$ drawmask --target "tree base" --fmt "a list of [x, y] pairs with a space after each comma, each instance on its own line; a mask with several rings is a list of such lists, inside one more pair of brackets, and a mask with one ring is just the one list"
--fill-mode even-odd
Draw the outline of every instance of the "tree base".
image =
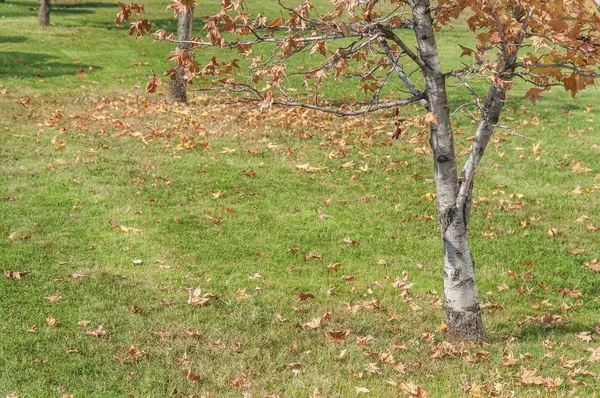
[[187, 103], [187, 97], [186, 82], [184, 81], [178, 76], [177, 79], [169, 81], [168, 92], [168, 101], [171, 103], [183, 103], [183, 104]]
[[450, 308], [446, 308], [446, 314], [447, 332], [449, 339], [457, 341], [480, 342], [487, 341], [485, 329], [482, 318], [481, 311], [478, 306], [475, 311], [455, 311]]

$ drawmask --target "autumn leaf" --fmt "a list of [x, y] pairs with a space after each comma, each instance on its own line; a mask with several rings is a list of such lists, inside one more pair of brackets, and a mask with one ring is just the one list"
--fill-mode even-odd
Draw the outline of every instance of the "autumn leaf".
[[600, 362], [600, 346], [594, 349], [590, 349], [591, 353], [590, 357], [588, 359], [589, 362]]
[[592, 171], [592, 169], [588, 168], [583, 166], [583, 162], [574, 162], [572, 166], [572, 172], [575, 173], [579, 174], [586, 173]]
[[345, 342], [346, 339], [350, 332], [349, 330], [344, 330], [342, 331], [333, 331], [327, 332], [328, 338], [332, 341], [337, 343], [341, 343]]
[[398, 384], [398, 387], [408, 395], [409, 397], [414, 398], [427, 398], [427, 394], [422, 388], [422, 387], [410, 381], [407, 382], [402, 382]]
[[201, 380], [201, 376], [198, 374], [192, 373], [194, 372], [190, 369], [184, 369], [183, 374], [186, 379], [191, 382], [196, 383], [194, 382], [198, 382]]
[[50, 327], [56, 327], [58, 325], [56, 319], [52, 316], [50, 315], [46, 318], [47, 324]]
[[473, 50], [459, 44], [459, 48], [460, 47], [462, 51], [460, 55], [460, 57], [467, 56], [471, 56], [475, 53], [474, 52]]
[[540, 94], [547, 90], [546, 89], [538, 88], [533, 88], [529, 89], [525, 95], [525, 98], [529, 99], [535, 106], [537, 100], [545, 98], [540, 95]]
[[300, 301], [304, 301], [312, 299], [314, 299], [314, 295], [310, 293], [298, 292], [297, 295], [298, 296]]
[[202, 294], [202, 289], [198, 287], [199, 288], [193, 289], [188, 289], [189, 296], [188, 297], [188, 304], [194, 306], [202, 306], [209, 302], [212, 299], [218, 298], [219, 296], [208, 293]]
[[19, 280], [29, 274], [29, 272], [17, 271], [13, 271], [5, 270], [4, 273], [5, 277], [11, 279], [15, 279]]
[[600, 272], [600, 262], [597, 260], [599, 259], [594, 259], [584, 263], [584, 266], [596, 272]]
[[[156, 92], [156, 90], [162, 83], [161, 77], [157, 77], [154, 71], [152, 71], [152, 76], [149, 80], [146, 87], [146, 92], [148, 93], [152, 93]], [[162, 38], [156, 38], [158, 39], [160, 40]], [[155, 32], [155, 37], [156, 37], [156, 33]]]
[[521, 381], [524, 384], [543, 385], [545, 384], [545, 378], [541, 376], [537, 376], [536, 373], [537, 373], [537, 369], [530, 369], [523, 367], [521, 367], [520, 373], [519, 373]]
[[303, 329], [308, 330], [313, 330], [319, 328], [323, 325], [323, 320], [321, 317], [317, 317], [315, 318], [314, 318], [310, 321], [301, 325]]
[[241, 375], [233, 377], [233, 376], [229, 378], [229, 386], [234, 387], [250, 387], [251, 385], [251, 380], [250, 375], [246, 374], [247, 373], [242, 373]]
[[54, 293], [54, 294], [50, 296], [45, 298], [47, 302], [51, 303], [55, 303], [59, 302], [62, 298], [62, 296], [57, 293]]
[[106, 336], [107, 332], [103, 327], [103, 325], [99, 325], [97, 329], [85, 332], [85, 336], [98, 337]]

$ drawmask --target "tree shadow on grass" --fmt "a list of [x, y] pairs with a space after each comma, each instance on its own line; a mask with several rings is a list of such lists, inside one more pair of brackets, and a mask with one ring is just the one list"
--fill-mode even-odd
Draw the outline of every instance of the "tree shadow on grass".
[[82, 70], [87, 71], [91, 65], [95, 70], [103, 69], [95, 65], [77, 64], [65, 62], [61, 62], [59, 58], [49, 54], [45, 54], [18, 52], [2, 52], [0, 59], [0, 78], [8, 78], [12, 77], [25, 78], [47, 78], [60, 76], [73, 75]]
[[96, 11], [86, 9], [64, 8], [60, 8], [53, 5], [52, 4], [51, 15], [88, 15], [96, 13], [94, 12]]
[[65, 2], [53, 2], [51, 7], [70, 8], [113, 8], [118, 9], [118, 6], [116, 2], [114, 3], [90, 2], [82, 1], [80, 2], [71, 2], [73, 3]]
[[[77, 3], [57, 2], [51, 2], [51, 14], [64, 15], [87, 15], [95, 13], [94, 9], [103, 8], [112, 8], [118, 11], [118, 4], [114, 3], [88, 2], [82, 1]], [[40, 4], [38, 1], [21, 1], [9, 0], [2, 4], [9, 4], [17, 7], [3, 10], [3, 16], [12, 18], [15, 17], [25, 17], [37, 15], [37, 11]]]
[[22, 43], [28, 40], [28, 38], [24, 36], [0, 36], [0, 43]]
[[564, 335], [571, 334], [575, 335], [587, 331], [593, 331], [593, 326], [581, 324], [582, 323], [568, 323], [566, 324], [548, 325], [532, 324], [524, 325], [520, 331], [520, 338], [525, 341], [530, 340], [542, 340], [547, 337], [552, 336]]
[[[150, 23], [151, 21], [153, 31], [159, 29], [164, 29], [172, 33], [176, 34], [178, 24], [177, 19], [173, 18], [150, 18]], [[86, 21], [85, 26], [88, 27], [105, 29], [110, 30], [116, 29], [120, 29], [126, 32], [129, 27], [129, 23], [126, 22], [121, 24], [121, 27], [115, 24], [112, 19], [108, 19], [105, 21]], [[70, 24], [68, 25], [55, 25], [58, 26], [83, 26], [79, 24], [74, 25]], [[198, 28], [198, 32], [195, 31], [194, 34], [200, 35], [202, 33]], [[204, 25], [199, 21], [196, 23], [199, 27]]]

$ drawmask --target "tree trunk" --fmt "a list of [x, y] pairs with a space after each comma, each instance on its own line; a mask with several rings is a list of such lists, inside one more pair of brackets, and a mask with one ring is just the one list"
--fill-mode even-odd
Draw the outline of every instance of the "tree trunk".
[[445, 77], [442, 72], [434, 31], [429, 0], [415, 0], [413, 8], [413, 21], [425, 83], [425, 90], [429, 106], [428, 110], [436, 116], [436, 122], [431, 124], [430, 144], [432, 149], [434, 161], [434, 178], [436, 186], [436, 200], [444, 259], [444, 287], [447, 331], [450, 338], [463, 341], [482, 341], [486, 339], [485, 330], [479, 305], [474, 274], [474, 263], [468, 244], [468, 218], [470, 211], [470, 194], [464, 206], [457, 206], [460, 184], [457, 172], [453, 135], [445, 83]]
[[39, 17], [39, 25], [43, 27], [48, 26], [50, 22], [50, 0], [40, 0]]
[[[184, 71], [180, 69], [176, 69], [175, 79], [169, 81], [168, 92], [168, 98], [170, 102], [177, 103], [187, 103], [187, 88], [186, 90], [187, 83], [184, 77]], [[191, 12], [180, 12], [178, 20], [178, 30], [177, 35], [178, 41], [190, 41], [192, 38], [192, 31], [193, 11]], [[181, 50], [188, 51], [192, 48], [190, 43], [179, 43], [178, 46]]]

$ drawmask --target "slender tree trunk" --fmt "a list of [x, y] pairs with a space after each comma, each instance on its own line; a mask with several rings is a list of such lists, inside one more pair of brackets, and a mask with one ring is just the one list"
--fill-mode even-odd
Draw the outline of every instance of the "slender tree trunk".
[[43, 27], [48, 26], [50, 22], [50, 0], [40, 0], [39, 17], [39, 25]]
[[[184, 70], [177, 70], [176, 72], [175, 79], [169, 81], [168, 92], [168, 98], [170, 102], [181, 103], [187, 103], [187, 88], [186, 90], [187, 83], [184, 77]], [[179, 41], [190, 41], [192, 38], [192, 32], [193, 12], [183, 12], [179, 14], [178, 23], [178, 28], [177, 37]], [[183, 50], [188, 51], [192, 48], [190, 43], [179, 43], [178, 47]]]
[[460, 185], [457, 170], [452, 128], [446, 91], [445, 77], [442, 73], [433, 26], [429, 0], [414, 0], [413, 13], [413, 23], [421, 60], [429, 109], [436, 117], [436, 122], [431, 124], [431, 135], [430, 142], [434, 159], [434, 178], [436, 186], [436, 199], [444, 259], [444, 287], [447, 331], [450, 338], [463, 341], [484, 341], [486, 337], [477, 292], [474, 274], [474, 262], [468, 245], [468, 221], [470, 202], [465, 206], [457, 206]]

